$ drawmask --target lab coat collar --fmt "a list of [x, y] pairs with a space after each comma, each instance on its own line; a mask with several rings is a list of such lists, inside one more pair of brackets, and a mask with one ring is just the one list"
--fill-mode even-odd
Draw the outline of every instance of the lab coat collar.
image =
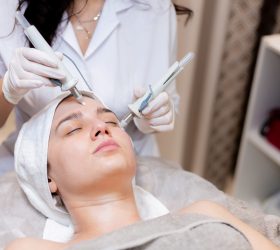
[[67, 23], [67, 14], [65, 13], [63, 17], [63, 21], [60, 26], [59, 31], [65, 30], [61, 34], [63, 40], [69, 44], [79, 55], [85, 59], [92, 55], [104, 42], [116, 28], [120, 22], [118, 17], [118, 13], [126, 10], [133, 5], [132, 0], [105, 0], [104, 6], [100, 18], [96, 27], [96, 29], [85, 54], [86, 55], [82, 55], [77, 39], [72, 26], [70, 22]]
[[81, 56], [82, 56], [82, 52], [81, 52], [79, 44], [72, 25], [68, 20], [68, 16], [67, 12], [65, 12], [62, 18], [63, 21], [60, 23], [57, 34], [58, 35], [53, 47], [56, 49], [57, 48], [55, 47], [60, 45], [60, 41], [63, 40], [70, 46]]
[[85, 54], [85, 59], [92, 55], [104, 42], [116, 28], [120, 22], [117, 14], [122, 11], [126, 10], [132, 6], [132, 4], [131, 0], [122, 0], [124, 1], [116, 0], [105, 0], [104, 6], [98, 23], [92, 39], [87, 50]]
[[[0, 3], [0, 18], [0, 38], [4, 38], [9, 37], [9, 36], [13, 31], [15, 27], [16, 23], [15, 13], [16, 13], [18, 6], [18, 1], [5, 1], [1, 0]], [[21, 13], [24, 13], [27, 6], [27, 5], [28, 4], [24, 3], [21, 9]]]

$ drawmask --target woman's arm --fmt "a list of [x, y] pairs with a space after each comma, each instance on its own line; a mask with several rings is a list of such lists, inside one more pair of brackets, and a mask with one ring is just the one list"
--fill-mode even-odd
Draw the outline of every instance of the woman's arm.
[[280, 248], [275, 245], [260, 233], [249, 226], [242, 221], [237, 218], [222, 206], [210, 201], [198, 201], [189, 206], [184, 208], [179, 212], [184, 213], [196, 213], [205, 215], [219, 219], [229, 223], [241, 231], [247, 238], [251, 244], [254, 250], [279, 250]]
[[8, 102], [5, 98], [2, 89], [3, 79], [0, 79], [0, 128], [4, 125], [9, 115], [13, 108], [13, 105]]

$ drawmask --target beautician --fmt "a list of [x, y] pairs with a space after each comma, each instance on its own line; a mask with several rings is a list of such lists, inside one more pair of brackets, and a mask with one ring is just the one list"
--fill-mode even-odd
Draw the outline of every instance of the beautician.
[[[58, 71], [56, 63], [46, 54], [31, 47], [24, 34], [21, 26], [15, 23], [15, 12], [18, 8], [25, 16], [31, 24], [35, 25], [55, 51], [63, 53], [58, 55], [68, 66], [75, 77], [79, 78], [78, 89], [89, 90], [85, 82], [89, 83], [92, 90], [120, 117], [124, 116], [128, 111], [127, 105], [131, 103], [135, 98], [141, 96], [150, 84], [155, 83], [175, 60], [176, 54], [176, 16], [174, 6], [169, 0], [68, 0], [50, 1], [33, 0], [6, 0], [1, 0], [0, 31], [0, 75], [1, 79], [0, 106], [0, 126], [3, 126], [11, 110], [15, 107], [17, 130], [26, 121], [41, 109], [52, 99], [62, 92], [59, 87], [54, 87], [48, 78], [63, 79], [65, 73]], [[145, 119], [136, 120], [128, 127], [127, 132], [132, 136], [137, 154], [144, 155], [158, 155], [158, 150], [153, 133], [172, 130], [174, 125], [174, 111], [178, 105], [178, 96], [174, 85], [168, 91], [161, 94], [143, 112]], [[11, 168], [14, 142], [17, 136], [16, 132], [6, 140], [1, 147], [0, 154], [0, 171], [7, 168]], [[75, 63], [80, 72], [76, 69], [71, 60]]]

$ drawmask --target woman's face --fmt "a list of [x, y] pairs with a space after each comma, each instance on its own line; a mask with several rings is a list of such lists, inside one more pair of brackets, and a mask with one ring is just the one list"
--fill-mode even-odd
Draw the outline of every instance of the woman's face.
[[130, 185], [135, 172], [135, 157], [130, 138], [124, 130], [119, 126], [119, 122], [114, 113], [107, 109], [99, 102], [88, 97], [84, 97], [86, 105], [82, 105], [76, 102], [75, 98], [71, 97], [66, 99], [57, 107], [52, 124], [49, 142], [48, 155], [48, 175], [51, 181], [55, 183], [59, 193], [65, 202], [69, 199], [74, 197], [81, 199], [102, 196], [106, 193], [126, 188]]

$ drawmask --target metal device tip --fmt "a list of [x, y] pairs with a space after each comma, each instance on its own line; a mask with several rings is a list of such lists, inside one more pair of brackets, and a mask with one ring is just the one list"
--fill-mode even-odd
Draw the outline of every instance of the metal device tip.
[[130, 112], [130, 113], [126, 115], [124, 119], [121, 120], [120, 125], [123, 129], [124, 128], [131, 122], [134, 117], [134, 114]]
[[78, 96], [76, 96], [76, 100], [82, 105], [85, 106], [86, 104], [83, 99], [82, 95]]
[[120, 123], [120, 127], [125, 128], [128, 124], [128, 122], [124, 120], [121, 120]]
[[70, 89], [70, 91], [72, 94], [80, 104], [85, 105], [86, 105], [83, 99], [83, 97], [77, 89], [75, 86], [74, 88]]

